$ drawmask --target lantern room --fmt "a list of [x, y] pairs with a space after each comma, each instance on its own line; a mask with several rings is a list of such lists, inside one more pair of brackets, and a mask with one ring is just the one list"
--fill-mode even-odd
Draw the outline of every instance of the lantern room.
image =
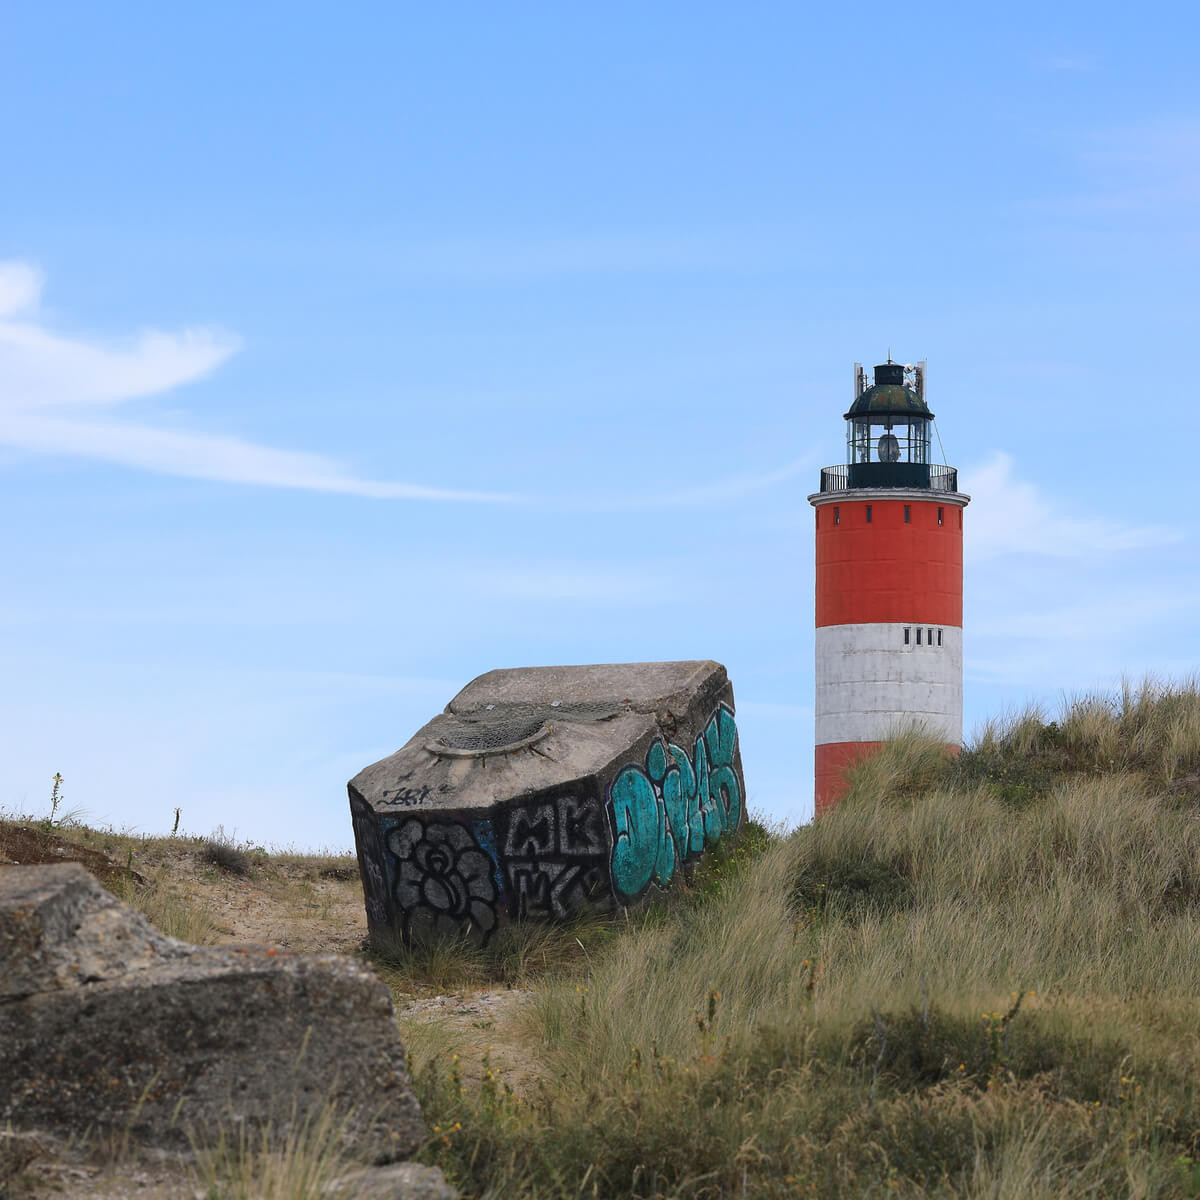
[[855, 363], [855, 399], [845, 416], [847, 435], [847, 474], [844, 486], [851, 488], [931, 488], [930, 428], [934, 417], [924, 401], [924, 363], [908, 366], [890, 360], [875, 367], [873, 383], [867, 387], [863, 367]]

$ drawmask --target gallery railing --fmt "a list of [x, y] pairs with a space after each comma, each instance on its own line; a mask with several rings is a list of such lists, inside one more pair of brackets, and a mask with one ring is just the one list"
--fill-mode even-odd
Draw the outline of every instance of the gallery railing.
[[949, 466], [913, 463], [859, 463], [832, 466], [821, 469], [820, 492], [834, 492], [862, 488], [916, 488], [944, 492], [957, 492], [957, 469]]

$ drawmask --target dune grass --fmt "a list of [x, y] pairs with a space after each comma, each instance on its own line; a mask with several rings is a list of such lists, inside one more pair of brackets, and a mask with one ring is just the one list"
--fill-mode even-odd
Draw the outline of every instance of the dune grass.
[[529, 1029], [546, 1069], [537, 1088], [516, 1096], [492, 1070], [470, 1083], [440, 1054], [417, 1063], [417, 1086], [436, 1133], [426, 1152], [469, 1196], [724, 1197], [757, 1196], [1200, 1196], [1200, 805], [1176, 785], [1200, 768], [1197, 688], [1147, 685], [1111, 696], [1070, 699], [1054, 722], [1034, 710], [993, 724], [958, 757], [905, 733], [852, 772], [848, 797], [833, 813], [785, 838], [762, 836], [719, 877], [700, 878], [657, 912], [638, 916], [604, 947], [535, 981]]

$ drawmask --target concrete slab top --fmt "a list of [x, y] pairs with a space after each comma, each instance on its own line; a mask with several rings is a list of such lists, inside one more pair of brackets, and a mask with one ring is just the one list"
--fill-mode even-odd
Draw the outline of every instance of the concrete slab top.
[[725, 667], [712, 660], [534, 667], [491, 670], [471, 681], [448, 703], [447, 713], [464, 714], [490, 705], [529, 704], [563, 707], [575, 704], [613, 704], [645, 712], [671, 706], [671, 701], [691, 696], [704, 687], [718, 689], [726, 683]]
[[618, 711], [596, 722], [567, 718], [539, 722], [540, 735], [517, 743], [518, 749], [503, 745], [462, 754], [440, 748], [439, 732], [457, 724], [451, 713], [434, 718], [400, 751], [362, 770], [349, 785], [379, 812], [413, 809], [490, 809], [500, 795], [516, 801], [526, 795], [568, 785], [603, 770], [618, 755], [652, 737], [658, 729], [651, 715]]

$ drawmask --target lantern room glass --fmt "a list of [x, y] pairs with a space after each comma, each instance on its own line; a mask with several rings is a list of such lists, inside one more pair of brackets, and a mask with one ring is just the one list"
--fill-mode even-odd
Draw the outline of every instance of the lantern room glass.
[[[930, 464], [929, 422], [925, 419], [908, 421], [900, 420], [875, 421], [861, 418], [847, 420], [847, 463], [852, 465], [880, 462], [900, 462], [918, 464]], [[890, 435], [895, 441], [898, 458], [891, 442], [884, 442], [882, 456], [880, 440]]]

